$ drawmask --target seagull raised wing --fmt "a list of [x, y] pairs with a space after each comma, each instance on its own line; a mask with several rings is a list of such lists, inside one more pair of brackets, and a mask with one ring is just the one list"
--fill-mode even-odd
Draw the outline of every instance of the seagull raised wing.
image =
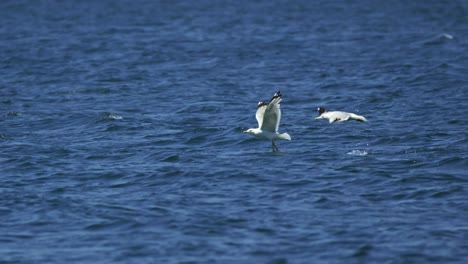
[[258, 103], [256, 114], [256, 118], [258, 123], [258, 128], [251, 128], [243, 132], [259, 138], [262, 138], [272, 140], [272, 146], [274, 152], [279, 150], [275, 144], [274, 140], [279, 139], [292, 140], [288, 133], [279, 134], [278, 130], [281, 117], [280, 103], [283, 98], [279, 90], [272, 98], [269, 103], [261, 102]]
[[264, 117], [265, 110], [267, 109], [268, 103], [261, 101], [258, 104], [256, 113], [256, 117], [258, 124], [259, 129], [262, 126]]
[[280, 103], [282, 99], [282, 95], [281, 94], [279, 90], [278, 92], [274, 94], [274, 95], [267, 106], [264, 112], [264, 116], [262, 124], [259, 128], [265, 131], [269, 131], [275, 133], [279, 132], [278, 131], [279, 125], [281, 118], [281, 114]]

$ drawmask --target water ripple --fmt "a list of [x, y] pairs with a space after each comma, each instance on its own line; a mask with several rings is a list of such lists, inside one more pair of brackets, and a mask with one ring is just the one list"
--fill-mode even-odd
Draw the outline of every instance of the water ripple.
[[[468, 257], [466, 251], [467, 146], [465, 109], [467, 94], [466, 18], [464, 2], [355, 3], [346, 6], [340, 1], [243, 1], [234, 3], [201, 0], [169, 2], [140, 0], [131, 5], [124, 1], [59, 1], [50, 6], [38, 1], [2, 3], [0, 31], [5, 41], [0, 42], [0, 201], [1, 263], [135, 262], [190, 263], [204, 262], [237, 263], [373, 263], [391, 259], [399, 263], [464, 263]], [[281, 150], [273, 154], [270, 141], [256, 139], [241, 132], [257, 125], [255, 114], [257, 101], [267, 101], [276, 90], [283, 92], [281, 130], [290, 134], [293, 140], [276, 142]], [[317, 106], [359, 113], [369, 118], [367, 123], [345, 122], [337, 124], [315, 121]]]

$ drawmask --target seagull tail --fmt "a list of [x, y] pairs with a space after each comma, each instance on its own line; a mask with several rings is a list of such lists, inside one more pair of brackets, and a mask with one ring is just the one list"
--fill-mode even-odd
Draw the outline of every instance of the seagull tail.
[[363, 116], [358, 115], [351, 113], [350, 112], [350, 117], [355, 120], [360, 122], [364, 122], [368, 120]]
[[281, 133], [283, 134], [279, 134], [278, 137], [279, 139], [290, 140], [291, 140], [291, 136], [287, 133]]

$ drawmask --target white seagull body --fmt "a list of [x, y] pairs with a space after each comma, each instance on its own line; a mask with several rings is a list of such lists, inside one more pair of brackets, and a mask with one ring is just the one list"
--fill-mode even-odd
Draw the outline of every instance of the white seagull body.
[[258, 124], [258, 128], [251, 128], [243, 132], [258, 138], [267, 139], [272, 141], [272, 148], [274, 152], [279, 151], [278, 147], [276, 146], [275, 141], [277, 139], [291, 140], [290, 134], [284, 133], [280, 134], [278, 131], [281, 115], [280, 103], [283, 98], [279, 90], [272, 98], [269, 103], [263, 102], [259, 102], [256, 113], [256, 117]]
[[323, 119], [328, 119], [330, 123], [347, 121], [348, 120], [355, 120], [361, 122], [367, 121], [367, 119], [363, 116], [357, 115], [353, 113], [351, 113], [340, 111], [329, 111], [322, 107], [317, 108], [319, 112], [319, 116], [314, 119], [318, 120]]

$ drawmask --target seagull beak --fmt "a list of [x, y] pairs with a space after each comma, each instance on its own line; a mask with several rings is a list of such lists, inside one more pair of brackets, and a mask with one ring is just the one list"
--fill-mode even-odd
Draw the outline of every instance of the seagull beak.
[[321, 116], [319, 116], [314, 119], [317, 120], [321, 119]]

